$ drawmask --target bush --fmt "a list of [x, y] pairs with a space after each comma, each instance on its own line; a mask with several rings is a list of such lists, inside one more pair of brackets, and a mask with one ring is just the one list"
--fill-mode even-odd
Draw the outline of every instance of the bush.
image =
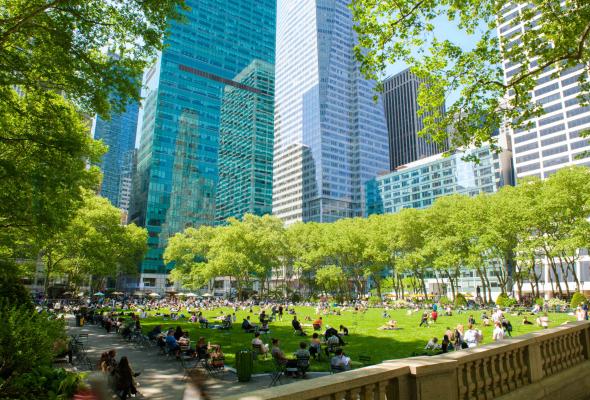
[[295, 303], [296, 303], [300, 302], [302, 298], [301, 293], [297, 292], [293, 292], [291, 295], [291, 301]]
[[378, 305], [382, 303], [382, 299], [378, 296], [371, 296], [368, 301], [370, 302], [368, 303], [372, 306]]
[[554, 309], [557, 307], [563, 308], [567, 306], [567, 302], [564, 300], [563, 300], [556, 298], [552, 298], [547, 301], [549, 307]]
[[585, 296], [581, 293], [579, 292], [575, 292], [577, 293], [574, 293], [571, 299], [570, 306], [573, 309], [577, 308], [581, 303], [585, 303], [587, 300]]
[[32, 312], [33, 308], [33, 305], [31, 297], [27, 289], [21, 284], [17, 266], [12, 262], [0, 261], [0, 298], [7, 304], [17, 306], [23, 306]]
[[15, 376], [2, 387], [2, 399], [43, 399], [60, 400], [71, 399], [82, 383], [82, 376], [76, 373], [68, 372], [63, 369], [58, 369], [47, 366], [37, 366], [28, 372]]
[[455, 297], [454, 302], [454, 306], [457, 307], [467, 306], [467, 301], [464, 295], [460, 293], [458, 293]]
[[540, 298], [536, 298], [534, 302], [536, 304], [542, 307], [543, 307], [544, 303], [544, 299]]
[[514, 306], [517, 302], [516, 299], [510, 297], [505, 293], [501, 293], [496, 300], [496, 304], [500, 307], [502, 308], [506, 308]]
[[441, 298], [439, 300], [440, 305], [442, 306], [446, 306], [450, 304], [452, 304], [447, 296], [441, 296]]

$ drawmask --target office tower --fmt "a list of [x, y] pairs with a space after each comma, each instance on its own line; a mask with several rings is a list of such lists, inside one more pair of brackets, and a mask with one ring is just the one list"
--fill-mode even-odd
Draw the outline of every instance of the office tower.
[[[472, 149], [462, 153], [456, 153], [448, 157], [443, 157], [439, 154], [424, 158], [398, 167], [395, 171], [381, 175], [367, 182], [367, 215], [395, 213], [404, 208], [428, 208], [439, 197], [452, 194], [462, 194], [473, 196], [483, 193], [494, 193], [501, 187], [511, 182], [505, 182], [505, 176], [511, 176], [511, 163], [499, 154], [493, 153], [487, 145], [477, 149]], [[474, 155], [478, 157], [479, 163], [463, 160], [468, 155]]]
[[[389, 139], [390, 169], [394, 170], [399, 166], [427, 157], [444, 152], [448, 149], [448, 144], [440, 145], [430, 141], [427, 137], [418, 136], [418, 133], [424, 128], [423, 117], [418, 115], [418, 93], [420, 84], [424, 82], [411, 72], [409, 68], [383, 81], [383, 100]], [[443, 106], [440, 111], [443, 115], [445, 111]]]
[[[579, 137], [581, 132], [590, 128], [590, 107], [580, 107], [577, 97], [580, 91], [579, 78], [580, 74], [587, 74], [583, 64], [561, 72], [558, 77], [552, 77], [556, 70], [547, 67], [538, 79], [532, 94], [532, 101], [541, 104], [545, 110], [545, 115], [531, 120], [532, 126], [528, 129], [510, 130], [516, 177], [535, 176], [545, 178], [558, 169], [566, 166], [578, 164], [590, 165], [588, 154], [590, 150], [590, 141]], [[513, 21], [528, 4], [519, 4], [507, 3], [502, 10], [504, 21], [498, 28], [498, 36], [509, 41], [507, 46], [517, 45], [525, 28], [523, 24], [517, 24]], [[503, 64], [506, 82], [518, 73], [522, 67], [505, 60]], [[537, 22], [547, 17], [540, 14], [536, 18]], [[538, 65], [534, 59], [530, 68], [534, 68]]]
[[137, 181], [137, 198], [129, 219], [149, 229], [148, 252], [142, 264], [140, 287], [153, 287], [160, 292], [165, 286], [166, 268], [161, 257], [169, 237], [188, 227], [214, 223], [219, 171], [218, 155], [221, 125], [225, 118], [222, 114], [224, 96], [231, 90], [236, 92], [233, 97], [244, 101], [243, 110], [248, 109], [250, 99], [247, 94], [236, 94], [240, 92], [256, 93], [260, 90], [246, 82], [239, 82], [240, 74], [258, 61], [274, 65], [276, 4], [274, 0], [243, 0], [238, 2], [226, 0], [187, 0], [188, 11], [183, 11], [187, 19], [183, 22], [171, 21], [164, 47], [155, 64], [144, 77], [146, 87], [142, 133], [138, 155]]
[[374, 84], [362, 77], [352, 51], [356, 41], [351, 14], [346, 0], [279, 0], [277, 14], [277, 55], [276, 59], [274, 173], [273, 182], [273, 212], [287, 224], [297, 221], [312, 221], [329, 222], [345, 217], [363, 216], [364, 211], [364, 183], [389, 167], [388, 140], [382, 104], [373, 102]]
[[127, 105], [125, 112], [113, 114], [110, 120], [106, 120], [100, 117], [96, 117], [93, 128], [93, 136], [95, 140], [100, 140], [108, 146], [108, 150], [101, 160], [99, 166], [103, 174], [103, 178], [100, 193], [104, 197], [110, 200], [113, 205], [117, 207], [121, 207], [121, 183], [123, 171], [127, 168], [126, 164], [129, 160], [129, 152], [133, 153], [135, 146], [138, 116], [138, 103], [132, 103]]
[[272, 210], [272, 174], [274, 126], [274, 66], [259, 60], [255, 60], [234, 78], [234, 81], [248, 86], [252, 90], [244, 90], [228, 85], [224, 90], [221, 109], [219, 156], [219, 182], [216, 194], [216, 207], [215, 218], [218, 223], [222, 223], [229, 217], [241, 218], [246, 213], [258, 215], [270, 214]]
[[125, 216], [125, 222], [127, 221], [127, 217], [130, 207], [133, 179], [136, 168], [137, 158], [137, 154], [135, 149], [126, 152], [123, 156], [123, 161], [120, 174], [119, 193], [119, 207], [123, 212]]

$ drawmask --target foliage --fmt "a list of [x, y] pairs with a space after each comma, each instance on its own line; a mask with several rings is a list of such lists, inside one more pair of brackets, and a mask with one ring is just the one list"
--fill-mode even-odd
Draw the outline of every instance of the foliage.
[[31, 399], [66, 400], [71, 399], [78, 389], [82, 384], [82, 378], [81, 374], [67, 371], [62, 368], [52, 368], [48, 366], [38, 366], [31, 370], [14, 377], [4, 389], [3, 399]]
[[[420, 108], [419, 114], [424, 117], [424, 128], [420, 133], [440, 143], [450, 139], [450, 151], [469, 144], [498, 143], [494, 134], [504, 122], [515, 129], [527, 126], [529, 118], [544, 114], [542, 105], [531, 101], [533, 89], [541, 74], [551, 71], [554, 78], [580, 66], [580, 70], [590, 71], [590, 1], [570, 1], [563, 7], [544, 0], [518, 0], [507, 2], [492, 0], [420, 0], [353, 0], [350, 5], [359, 39], [355, 52], [365, 76], [379, 81], [388, 65], [403, 62], [425, 82], [421, 84], [418, 100]], [[525, 30], [517, 36], [498, 38], [497, 28], [508, 21], [503, 14], [520, 6], [520, 12], [510, 12], [510, 25], [524, 24]], [[445, 26], [444, 20], [476, 41], [472, 48], [466, 48], [463, 34], [441, 39], [441, 26]], [[579, 73], [581, 104], [590, 100], [590, 86], [587, 73]], [[517, 69], [515, 74], [504, 79], [502, 62], [511, 65], [522, 65], [531, 67]], [[456, 101], [446, 108], [446, 114], [440, 113], [449, 93], [460, 92]]]
[[552, 298], [548, 300], [547, 303], [550, 308], [554, 309], [558, 307], [563, 308], [567, 306], [567, 302], [564, 300], [557, 298]]
[[368, 300], [369, 304], [373, 306], [379, 305], [384, 301], [378, 296], [370, 296]]
[[29, 292], [20, 281], [17, 267], [13, 262], [2, 260], [0, 260], [0, 299], [8, 305], [17, 307], [21, 307], [32, 310], [33, 306]]
[[460, 293], [455, 294], [454, 305], [456, 307], [460, 307], [467, 306], [467, 301], [464, 295]]
[[588, 301], [586, 297], [580, 292], [575, 292], [571, 298], [570, 307], [573, 309], [577, 308], [581, 304], [585, 303]]
[[539, 297], [535, 299], [534, 303], [542, 307], [543, 307], [545, 302], [543, 298], [539, 298]]
[[133, 224], [127, 225], [121, 225], [121, 210], [111, 205], [107, 199], [97, 196], [89, 192], [85, 192], [83, 205], [77, 212], [67, 228], [47, 241], [43, 249], [43, 256], [46, 263], [46, 276], [60, 272], [67, 274], [70, 278], [70, 282], [78, 282], [92, 276], [99, 289], [104, 279], [109, 276], [114, 276], [118, 273], [136, 273], [136, 267], [147, 249], [147, 233], [144, 228], [140, 228]]
[[496, 303], [499, 307], [504, 308], [508, 308], [513, 306], [517, 303], [516, 299], [509, 297], [506, 293], [502, 293], [496, 298]]
[[0, 392], [8, 392], [19, 388], [14, 386], [28, 378], [23, 376], [40, 367], [50, 367], [55, 354], [54, 349], [57, 342], [65, 339], [64, 332], [64, 322], [60, 320], [50, 319], [47, 314], [35, 312], [25, 305], [15, 306], [3, 301], [0, 305], [0, 318], [3, 322], [3, 328], [0, 332], [0, 353], [2, 361], [0, 365]]
[[450, 304], [452, 304], [451, 303], [450, 299], [446, 296], [441, 296], [439, 300], [439, 302], [441, 305], [442, 306], [446, 306]]

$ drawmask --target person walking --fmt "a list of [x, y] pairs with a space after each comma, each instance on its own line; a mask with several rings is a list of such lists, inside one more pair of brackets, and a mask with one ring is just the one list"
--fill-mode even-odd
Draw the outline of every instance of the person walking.
[[496, 341], [500, 341], [504, 339], [504, 330], [501, 323], [498, 321], [495, 322], [495, 327], [493, 331], [493, 340]]

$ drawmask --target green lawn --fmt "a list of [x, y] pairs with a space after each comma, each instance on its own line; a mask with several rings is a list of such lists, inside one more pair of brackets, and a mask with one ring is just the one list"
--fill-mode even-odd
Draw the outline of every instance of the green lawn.
[[[363, 365], [358, 361], [359, 355], [370, 356], [372, 365], [385, 360], [403, 358], [411, 356], [416, 352], [421, 352], [429, 339], [435, 336], [441, 340], [447, 327], [453, 328], [460, 323], [467, 325], [468, 313], [450, 316], [439, 316], [437, 323], [429, 327], [418, 327], [420, 320], [420, 312], [409, 316], [406, 310], [390, 311], [391, 318], [397, 320], [400, 330], [392, 331], [381, 331], [376, 329], [385, 323], [381, 309], [370, 309], [364, 313], [356, 313], [352, 311], [345, 311], [341, 316], [331, 315], [323, 315], [324, 324], [323, 333], [328, 325], [338, 328], [341, 323], [351, 331], [343, 351], [351, 358], [354, 369]], [[258, 324], [259, 307], [254, 307], [252, 315], [245, 311], [237, 311], [237, 320], [232, 329], [227, 331], [200, 328], [198, 323], [194, 324], [182, 319], [177, 321], [165, 320], [161, 317], [150, 316], [142, 321], [144, 333], [151, 330], [154, 325], [161, 324], [164, 329], [181, 325], [184, 330], [188, 330], [193, 344], [202, 335], [207, 341], [221, 345], [226, 358], [226, 364], [234, 366], [235, 353], [239, 350], [250, 349], [253, 335], [244, 333], [240, 327], [242, 320], [249, 314], [253, 323]], [[292, 315], [285, 314], [283, 320], [270, 323], [271, 333], [260, 335], [264, 343], [270, 343], [271, 338], [278, 338], [281, 343], [281, 349], [289, 356], [298, 349], [298, 345], [301, 340], [308, 341], [313, 328], [305, 328], [308, 337], [304, 338], [294, 335], [291, 326]], [[511, 335], [516, 336], [540, 329], [534, 325], [521, 325], [522, 316], [507, 316], [514, 328]], [[296, 307], [298, 319], [304, 324], [306, 315], [315, 320], [315, 307]], [[273, 364], [269, 356], [268, 360], [255, 360], [255, 372], [270, 372], [273, 368]], [[576, 318], [565, 314], [549, 314], [551, 327]], [[329, 371], [329, 364], [324, 354], [322, 362], [312, 361], [311, 371]], [[477, 328], [483, 331], [485, 344], [491, 341], [493, 327], [484, 327], [478, 324]], [[219, 315], [221, 310], [225, 313], [233, 311], [228, 308], [222, 308], [215, 311], [204, 312], [205, 317], [212, 321]], [[481, 311], [473, 311], [476, 321], [480, 322]], [[528, 319], [534, 322], [534, 317]]]

